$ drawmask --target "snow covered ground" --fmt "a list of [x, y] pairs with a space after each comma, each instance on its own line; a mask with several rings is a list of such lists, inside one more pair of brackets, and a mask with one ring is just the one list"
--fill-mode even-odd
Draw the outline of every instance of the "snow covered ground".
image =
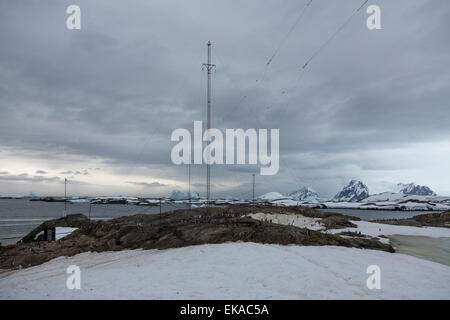
[[270, 192], [268, 193], [267, 193], [258, 197], [258, 200], [263, 201], [269, 201], [267, 202], [275, 201], [281, 199], [285, 199], [290, 197], [285, 196], [280, 193], [276, 192]]
[[[84, 253], [68, 258], [62, 257], [32, 268], [0, 274], [0, 299], [450, 299], [450, 267], [405, 255], [378, 251], [339, 247], [317, 247], [266, 245], [251, 243], [227, 243], [223, 244], [194, 246], [160, 251], [156, 250], [145, 251], [141, 250], [97, 253]], [[66, 267], [77, 264], [81, 269], [81, 290], [70, 290], [66, 288]], [[381, 270], [381, 289], [369, 290], [366, 285], [367, 277], [366, 270], [369, 265], [378, 265]]]
[[[79, 228], [65, 227], [56, 227], [55, 230], [55, 240], [59, 240], [69, 235], [74, 231], [78, 229]], [[44, 231], [40, 231], [42, 232], [37, 233], [34, 238], [36, 240], [38, 236], [40, 236], [44, 234]]]
[[59, 240], [69, 235], [73, 232], [79, 228], [65, 227], [56, 227], [55, 230], [55, 240]]
[[[384, 224], [365, 221], [350, 221], [358, 226], [355, 228], [349, 228], [325, 230], [320, 218], [312, 218], [297, 214], [288, 215], [286, 214], [276, 214], [256, 213], [248, 216], [257, 220], [271, 221], [273, 223], [285, 225], [291, 225], [312, 230], [321, 231], [334, 234], [346, 231], [356, 232], [373, 237], [395, 235], [400, 235], [423, 236], [436, 238], [443, 237], [450, 237], [450, 228], [428, 227], [418, 227], [395, 225]], [[384, 243], [389, 243], [389, 239], [385, 238], [380, 238], [379, 240]]]
[[[406, 226], [394, 225], [375, 223], [364, 221], [350, 221], [358, 226], [355, 228], [335, 229], [329, 230], [326, 232], [333, 233], [339, 233], [345, 231], [350, 231], [354, 232], [357, 231], [369, 236], [376, 237], [380, 235], [388, 236], [391, 235], [403, 235], [424, 236], [436, 238], [441, 237], [450, 237], [450, 228], [428, 227], [418, 227]], [[388, 243], [390, 239], [380, 238], [380, 242]]]
[[293, 215], [281, 214], [275, 214], [255, 213], [248, 216], [254, 219], [265, 221], [270, 221], [273, 223], [284, 225], [291, 225], [303, 228], [307, 228], [311, 230], [322, 230], [326, 228], [320, 223], [321, 218], [314, 218], [306, 217], [302, 215], [298, 214]]

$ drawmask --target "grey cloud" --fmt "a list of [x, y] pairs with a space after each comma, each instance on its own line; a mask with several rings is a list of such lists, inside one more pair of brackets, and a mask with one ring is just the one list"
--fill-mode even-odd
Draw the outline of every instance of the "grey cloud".
[[165, 187], [169, 185], [165, 184], [162, 184], [156, 181], [154, 182], [129, 182], [127, 183], [133, 184], [138, 186], [149, 187]]
[[0, 181], [8, 181], [29, 182], [36, 182], [38, 183], [43, 182], [47, 183], [48, 182], [61, 182], [62, 180], [58, 177], [46, 177], [38, 175], [34, 176], [32, 176], [26, 173], [21, 173], [23, 174], [15, 174], [1, 175], [0, 177]]
[[84, 169], [86, 170], [79, 171], [81, 170], [68, 170], [60, 172], [60, 174], [65, 175], [87, 175], [89, 174], [88, 170]]
[[[128, 175], [124, 167], [146, 167], [158, 179], [186, 180], [186, 169], [174, 167], [170, 160], [170, 133], [177, 128], [192, 128], [194, 120], [205, 120], [205, 73], [200, 69], [206, 58], [206, 40], [213, 40], [213, 62], [217, 64], [217, 72], [213, 78], [213, 126], [220, 128], [280, 128], [280, 173], [274, 177], [258, 177], [260, 191], [285, 190], [304, 182], [324, 193], [333, 193], [329, 186], [348, 179], [356, 172], [363, 181], [373, 171], [403, 171], [407, 180], [415, 179], [408, 165], [380, 158], [375, 161], [365, 152], [387, 152], [419, 143], [438, 143], [449, 139], [450, 63], [448, 33], [450, 26], [450, 3], [419, 0], [382, 1], [382, 30], [370, 31], [365, 27], [366, 15], [363, 9], [308, 66], [302, 75], [301, 67], [360, 4], [361, 0], [314, 1], [299, 24], [266, 70], [266, 63], [307, 1], [247, 1], [237, 4], [227, 1], [162, 1], [140, 2], [132, 7], [121, 1], [77, 1], [82, 10], [82, 29], [75, 32], [65, 29], [65, 9], [69, 2], [50, 0], [42, 3], [11, 1], [0, 4], [0, 134], [0, 146], [32, 159], [58, 158], [63, 163], [72, 157], [96, 158], [119, 175]], [[249, 177], [257, 168], [250, 166], [214, 167], [213, 181], [220, 192], [227, 193], [225, 186], [239, 182], [246, 188]], [[89, 174], [91, 170], [73, 169], [59, 173], [73, 176]], [[204, 178], [204, 170], [196, 169], [193, 174], [197, 182]], [[61, 168], [83, 168], [83, 164], [77, 167], [65, 164]], [[426, 171], [427, 162], [423, 161], [421, 170]], [[220, 14], [205, 15], [212, 9]], [[444, 181], [436, 180], [439, 185], [449, 184]]]

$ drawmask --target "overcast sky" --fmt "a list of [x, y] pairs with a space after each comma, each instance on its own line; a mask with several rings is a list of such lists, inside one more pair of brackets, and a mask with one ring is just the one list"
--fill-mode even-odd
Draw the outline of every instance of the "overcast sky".
[[[64, 176], [69, 178], [69, 195], [168, 195], [172, 189], [188, 190], [188, 167], [172, 165], [170, 135], [175, 128], [193, 129], [193, 121], [206, 119], [206, 73], [201, 69], [206, 60], [207, 40], [213, 41], [212, 58], [217, 67], [213, 80], [212, 126], [218, 128], [280, 128], [280, 170], [276, 176], [259, 176], [259, 169], [253, 166], [214, 166], [212, 175], [213, 196], [229, 195], [247, 197], [251, 195], [251, 174], [256, 172], [257, 194], [270, 191], [287, 192], [304, 185], [315, 188], [322, 197], [332, 196], [352, 178], [367, 183], [371, 193], [383, 192], [399, 182], [413, 182], [430, 186], [437, 194], [450, 195], [450, 2], [446, 0], [371, 0], [310, 63], [305, 70], [300, 69], [312, 54], [318, 50], [361, 4], [363, 0], [314, 0], [286, 41], [282, 42], [309, 0], [171, 1], [54, 0], [50, 1], [0, 1], [0, 195], [19, 194], [62, 195]], [[67, 30], [66, 7], [75, 3], [81, 7], [81, 30]], [[366, 6], [380, 4], [382, 30], [368, 30]], [[192, 166], [193, 189], [205, 194], [205, 167]], [[283, 42], [270, 66], [265, 64]]]

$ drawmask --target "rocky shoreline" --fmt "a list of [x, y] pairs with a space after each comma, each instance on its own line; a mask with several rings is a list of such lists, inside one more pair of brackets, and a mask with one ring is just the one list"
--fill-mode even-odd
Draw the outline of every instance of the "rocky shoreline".
[[450, 211], [445, 211], [447, 212], [434, 213], [418, 215], [410, 218], [404, 219], [389, 219], [377, 220], [376, 222], [385, 224], [406, 226], [423, 227], [439, 227], [450, 228]]
[[[0, 247], [0, 269], [19, 269], [37, 265], [60, 256], [71, 256], [85, 252], [118, 251], [128, 249], [164, 249], [206, 244], [215, 244], [229, 242], [249, 242], [286, 245], [293, 244], [308, 246], [322, 246], [327, 245], [371, 249], [395, 252], [391, 246], [374, 239], [356, 238], [345, 238], [340, 236], [288, 225], [275, 224], [268, 221], [258, 221], [247, 216], [256, 212], [296, 215], [313, 218], [320, 218], [325, 229], [338, 229], [355, 226], [350, 220], [359, 220], [358, 218], [331, 213], [326, 213], [304, 207], [282, 207], [258, 205], [232, 205], [225, 208], [202, 208], [190, 210], [179, 210], [158, 214], [147, 215], [143, 214], [122, 217], [106, 221], [90, 221], [85, 215], [70, 215], [64, 218], [47, 221], [28, 234], [18, 244]], [[47, 227], [74, 227], [79, 228], [63, 239], [51, 242], [41, 241], [36, 236]]]

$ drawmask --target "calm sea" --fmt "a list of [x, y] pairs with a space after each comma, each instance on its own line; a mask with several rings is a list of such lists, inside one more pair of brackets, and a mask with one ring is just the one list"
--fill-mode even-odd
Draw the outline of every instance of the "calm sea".
[[[60, 202], [50, 202], [30, 201], [27, 199], [0, 199], [0, 244], [5, 245], [15, 243], [43, 222], [52, 219], [62, 217], [64, 209], [64, 203]], [[104, 205], [100, 204], [91, 205], [91, 216], [92, 220], [108, 219], [141, 213], [154, 214], [161, 212], [159, 206], [155, 207], [140, 206], [129, 204], [108, 204]], [[67, 214], [81, 213], [87, 215], [89, 214], [89, 203], [67, 203]], [[162, 205], [162, 212], [168, 211], [176, 209], [187, 208], [187, 205], [179, 204]]]
[[363, 220], [368, 221], [372, 219], [376, 220], [387, 219], [405, 219], [422, 214], [435, 213], [439, 211], [405, 211], [383, 210], [373, 210], [351, 209], [320, 209], [320, 211], [338, 213], [352, 216], [357, 217]]
[[[43, 222], [47, 220], [61, 217], [64, 210], [64, 203], [60, 202], [50, 202], [30, 201], [27, 199], [0, 199], [0, 243], [4, 245], [15, 243]], [[119, 204], [113, 204], [103, 205], [97, 204], [91, 206], [91, 216], [92, 220], [109, 219], [124, 216], [142, 213], [151, 214], [156, 214], [160, 212], [159, 206], [155, 207], [143, 207], [130, 204], [123, 205]], [[408, 218], [417, 215], [427, 213], [423, 211], [395, 211], [373, 210], [335, 209], [324, 209], [321, 211], [334, 212], [358, 217], [364, 220], [376, 219], [399, 218]], [[89, 214], [89, 203], [67, 203], [67, 214], [81, 213], [87, 215]], [[162, 212], [178, 209], [187, 208], [187, 205], [179, 204], [163, 204]]]

